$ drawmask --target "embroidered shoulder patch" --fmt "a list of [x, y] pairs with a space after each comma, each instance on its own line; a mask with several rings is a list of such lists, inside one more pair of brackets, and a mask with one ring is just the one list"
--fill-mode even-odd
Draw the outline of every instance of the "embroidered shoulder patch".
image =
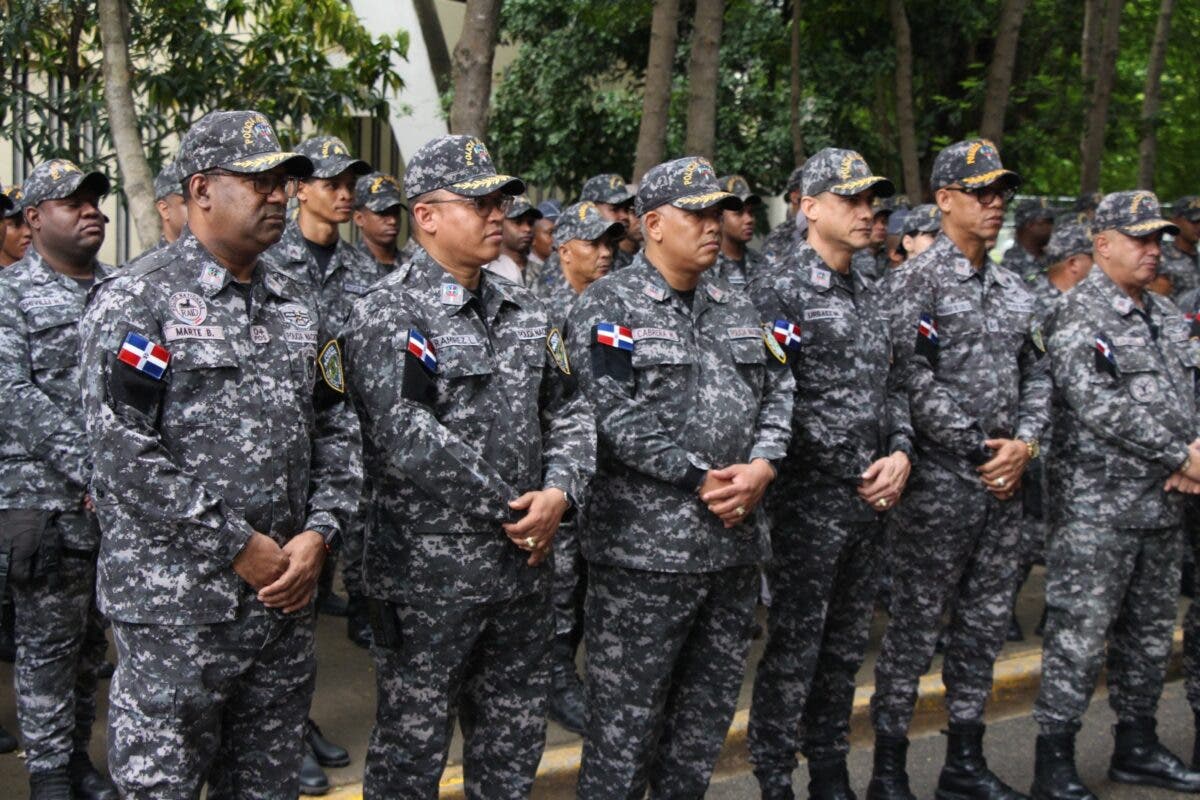
[[546, 337], [546, 347], [551, 356], [562, 373], [566, 375], [570, 375], [571, 371], [566, 347], [562, 336], [557, 327], [552, 327]]
[[324, 347], [319, 356], [318, 361], [324, 382], [332, 389], [339, 393], [345, 393], [345, 378], [340, 350], [337, 340], [330, 340]]

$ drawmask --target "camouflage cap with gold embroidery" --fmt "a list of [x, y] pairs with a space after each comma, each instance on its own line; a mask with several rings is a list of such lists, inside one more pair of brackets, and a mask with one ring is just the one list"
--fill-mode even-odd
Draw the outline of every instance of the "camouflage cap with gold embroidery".
[[172, 161], [164, 165], [161, 171], [154, 177], [154, 192], [156, 201], [163, 200], [169, 196], [175, 194], [182, 195], [182, 176], [179, 172], [179, 168], [176, 161]]
[[1057, 211], [1045, 197], [1033, 197], [1022, 200], [1018, 203], [1014, 212], [1014, 224], [1019, 228], [1039, 220], [1054, 220], [1057, 215]]
[[718, 182], [724, 189], [738, 197], [745, 205], [754, 206], [761, 205], [763, 201], [760, 196], [753, 192], [747, 180], [742, 175], [731, 175], [720, 178]]
[[407, 164], [404, 181], [405, 194], [410, 201], [417, 196], [439, 189], [444, 189], [459, 195], [471, 197], [483, 196], [499, 191], [512, 195], [524, 194], [525, 183], [514, 176], [498, 174], [486, 145], [476, 137], [464, 135], [445, 135], [427, 142], [417, 150]]
[[21, 215], [25, 206], [23, 188], [19, 185], [11, 185], [6, 187], [3, 193], [11, 204], [10, 208], [0, 214], [5, 218], [15, 217]]
[[1091, 253], [1093, 248], [1091, 233], [1086, 225], [1071, 218], [1066, 218], [1056, 223], [1051, 236], [1044, 250], [1051, 263], [1061, 262], [1076, 254]]
[[531, 222], [538, 219], [542, 218], [542, 212], [536, 207], [524, 195], [520, 195], [515, 197], [509, 209], [506, 213], [506, 218], [512, 220], [516, 220], [527, 215], [531, 217]]
[[958, 141], [941, 150], [935, 160], [930, 179], [931, 187], [935, 190], [957, 183], [968, 189], [978, 189], [1003, 180], [1014, 188], [1020, 185], [1021, 180], [1018, 174], [1003, 167], [998, 150], [993, 143], [985, 139]]
[[13, 213], [16, 204], [10, 195], [9, 190], [5, 190], [4, 186], [0, 182], [0, 218], [5, 218]]
[[801, 189], [803, 196], [815, 196], [824, 192], [829, 192], [842, 196], [854, 196], [873, 189], [880, 198], [893, 195], [896, 189], [890, 180], [872, 173], [864, 158], [858, 152], [846, 149], [827, 147], [814, 154], [805, 164]]
[[74, 163], [65, 159], [51, 159], [36, 166], [23, 183], [24, 201], [24, 208], [34, 207], [47, 200], [57, 200], [67, 198], [82, 188], [91, 190], [101, 197], [111, 192], [111, 184], [106, 176], [98, 172], [84, 172]]
[[625, 226], [621, 223], [611, 221], [601, 215], [593, 201], [582, 201], [568, 207], [560, 213], [553, 232], [553, 243], [555, 247], [575, 239], [594, 241], [606, 235], [618, 240], [625, 235]]
[[803, 172], [804, 164], [793, 169], [789, 176], [785, 189], [785, 195], [794, 191], [801, 189], [803, 180]]
[[666, 204], [688, 211], [698, 211], [717, 205], [733, 211], [742, 207], [742, 201], [733, 194], [722, 189], [708, 160], [698, 156], [689, 156], [656, 165], [646, 172], [640, 182], [635, 205], [635, 212], [638, 216]]
[[937, 233], [941, 227], [941, 213], [938, 207], [932, 204], [921, 204], [906, 212], [901, 232], [905, 234], [928, 233]]
[[283, 151], [269, 120], [259, 112], [249, 110], [211, 111], [192, 125], [183, 137], [176, 160], [182, 178], [214, 168], [245, 174], [265, 172], [283, 164], [289, 176], [306, 177], [312, 173], [313, 165], [310, 159], [297, 153]]
[[622, 176], [615, 174], [607, 173], [593, 176], [584, 183], [580, 193], [580, 201], [590, 201], [618, 206], [634, 202], [635, 195], [631, 193]]
[[1163, 218], [1159, 201], [1153, 192], [1139, 190], [1112, 193], [1104, 196], [1096, 210], [1091, 226], [1093, 235], [1109, 230], [1116, 230], [1127, 235], [1139, 238], [1149, 236], [1161, 231], [1177, 235], [1179, 231], [1177, 226]]
[[376, 171], [360, 177], [356, 183], [355, 196], [355, 208], [365, 208], [377, 214], [389, 210], [398, 206], [407, 209], [400, 185], [396, 178], [390, 175]]
[[352, 157], [347, 147], [339, 138], [332, 136], [318, 136], [306, 140], [296, 147], [296, 152], [309, 158], [315, 166], [310, 178], [325, 179], [337, 177], [348, 170], [357, 177], [371, 172], [371, 167], [367, 162]]
[[1172, 204], [1171, 211], [1172, 218], [1182, 218], [1193, 222], [1200, 221], [1200, 196], [1190, 195], [1178, 199]]

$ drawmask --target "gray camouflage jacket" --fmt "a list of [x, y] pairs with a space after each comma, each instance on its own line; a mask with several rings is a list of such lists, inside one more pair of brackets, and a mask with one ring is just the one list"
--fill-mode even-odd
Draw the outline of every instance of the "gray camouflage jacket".
[[[895, 366], [908, 393], [915, 447], [920, 461], [929, 459], [981, 489], [975, 467], [992, 457], [981, 445], [985, 438], [1039, 439], [1048, 423], [1051, 380], [1044, 358], [1043, 340], [1033, 297], [1016, 274], [989, 261], [977, 271], [946, 235], [941, 233], [932, 246], [892, 274], [891, 318]], [[935, 323], [935, 342], [921, 333], [922, 318]]]
[[1179, 524], [1183, 495], [1162, 491], [1163, 482], [1187, 459], [1187, 444], [1200, 434], [1194, 384], [1200, 362], [1200, 341], [1189, 340], [1186, 321], [1172, 302], [1147, 291], [1143, 296], [1152, 329], [1129, 298], [1098, 266], [1061, 301], [1047, 343], [1055, 384], [1065, 403], [1065, 413], [1056, 418], [1056, 438], [1063, 442], [1055, 457], [1062, 470], [1064, 516], [1136, 528]]
[[784, 328], [790, 323], [801, 331], [800, 340], [789, 349], [788, 359], [796, 384], [791, 443], [779, 477], [771, 491], [771, 508], [789, 509], [819, 503], [834, 514], [851, 519], [874, 520], [878, 514], [858, 497], [856, 490], [867, 467], [877, 459], [899, 450], [913, 457], [907, 397], [891, 368], [892, 348], [887, 319], [881, 313], [882, 292], [874, 281], [852, 269], [848, 276], [830, 269], [806, 241], [796, 249], [795, 257], [752, 282], [749, 291], [767, 329]]
[[[700, 278], [691, 309], [641, 253], [629, 268], [602, 278], [584, 291], [569, 315], [568, 334], [572, 364], [595, 411], [600, 453], [587, 521], [580, 536], [583, 554], [591, 561], [653, 571], [699, 573], [761, 561], [770, 554], [765, 527], [754, 518], [727, 530], [696, 495], [706, 470], [762, 458], [778, 463], [785, 455], [791, 427], [794, 380], [768, 350], [757, 312], [747, 296], [707, 273]], [[604, 324], [629, 330], [628, 348], [604, 344]]]
[[757, 251], [746, 247], [744, 258], [740, 263], [726, 257], [723, 253], [719, 253], [716, 264], [711, 268], [715, 277], [726, 282], [735, 289], [745, 290], [749, 283], [766, 268], [766, 259]]
[[[240, 604], [255, 595], [230, 566], [255, 529], [282, 544], [306, 529], [316, 529], [331, 539], [342, 530], [357, 505], [362, 476], [358, 423], [345, 396], [345, 380], [336, 343], [331, 342], [311, 292], [260, 260], [251, 284], [249, 314], [244, 297], [233, 287], [230, 275], [186, 229], [181, 239], [99, 286], [81, 324], [84, 407], [94, 468], [93, 496], [104, 533], [97, 574], [100, 609], [111, 618], [132, 623], [195, 624], [232, 620]], [[129, 334], [139, 334], [169, 351], [169, 366], [159, 380], [118, 359]]]
[[368, 597], [416, 603], [423, 598], [480, 602], [518, 596], [547, 586], [548, 561], [535, 568], [526, 567], [527, 553], [510, 542], [500, 525], [522, 517], [507, 505], [525, 492], [557, 486], [578, 501], [595, 467], [595, 427], [581, 395], [574, 390], [573, 363], [568, 362], [560, 331], [551, 325], [544, 307], [528, 290], [483, 272], [475, 298], [422, 249], [413, 260], [373, 287], [356, 306], [346, 334], [346, 353], [353, 397], [363, 424], [365, 459], [374, 488], [378, 525], [367, 533], [363, 572]]
[[[0, 509], [20, 508], [59, 511], [80, 510], [91, 470], [80, 393], [80, 345], [78, 326], [87, 298], [87, 290], [70, 278], [53, 270], [32, 247], [24, 258], [0, 272], [0, 418], [5, 422], [0, 432]], [[98, 281], [110, 273], [110, 268], [97, 262], [94, 275]], [[94, 548], [98, 542], [75, 543], [68, 546]]]

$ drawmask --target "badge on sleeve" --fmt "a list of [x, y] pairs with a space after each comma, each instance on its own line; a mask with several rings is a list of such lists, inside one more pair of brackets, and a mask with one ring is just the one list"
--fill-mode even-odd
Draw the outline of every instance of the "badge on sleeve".
[[563, 337], [558, 328], [555, 327], [550, 329], [546, 337], [546, 347], [551, 356], [562, 373], [569, 376], [571, 372], [567, 351]]
[[318, 361], [324, 383], [336, 392], [342, 395], [345, 391], [345, 378], [340, 350], [337, 340], [330, 340], [321, 351]]
[[602, 322], [596, 325], [595, 332], [595, 340], [599, 344], [631, 352], [634, 350], [634, 342], [631, 329], [614, 323]]
[[939, 339], [936, 322], [929, 313], [922, 313], [918, 319], [917, 336], [915, 351], [917, 355], [925, 357], [931, 367], [936, 368], [939, 350]]
[[632, 358], [634, 351], [634, 341], [631, 329], [614, 323], [601, 322], [594, 325], [593, 344], [590, 348], [590, 362], [592, 370], [596, 378], [609, 377], [624, 386], [633, 380]]
[[437, 374], [437, 358], [433, 347], [417, 329], [410, 329], [407, 338], [407, 352], [415, 357], [425, 368], [429, 373]]
[[781, 364], [787, 364], [787, 356], [780, 344], [772, 333], [763, 333], [763, 340], [770, 354]]
[[771, 333], [775, 341], [785, 349], [791, 351], [799, 350], [801, 345], [801, 330], [800, 326], [785, 319], [778, 319], [773, 322]]
[[130, 331], [127, 335], [118, 353], [118, 360], [128, 365], [134, 369], [156, 380], [161, 380], [170, 361], [170, 353], [163, 347], [151, 341], [141, 334]]
[[1112, 344], [1108, 337], [1102, 333], [1098, 333], [1095, 340], [1095, 363], [1097, 371], [1106, 373], [1113, 377], [1117, 377], [1117, 366]]

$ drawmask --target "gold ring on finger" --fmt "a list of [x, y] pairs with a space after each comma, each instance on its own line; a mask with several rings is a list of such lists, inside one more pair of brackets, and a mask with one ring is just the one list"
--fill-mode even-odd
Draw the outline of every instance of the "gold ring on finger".
[[1006, 479], [1003, 477], [999, 477], [996, 482], [998, 486], [1002, 488], [1006, 486]]
[[877, 502], [877, 506], [880, 508], [887, 508], [889, 503], [888, 498], [880, 498]]
[[742, 506], [738, 506], [735, 510], [736, 515], [740, 517], [745, 516], [747, 510]]
[[526, 537], [525, 542], [526, 546], [530, 548], [534, 548], [536, 544], [536, 540], [532, 537]]

